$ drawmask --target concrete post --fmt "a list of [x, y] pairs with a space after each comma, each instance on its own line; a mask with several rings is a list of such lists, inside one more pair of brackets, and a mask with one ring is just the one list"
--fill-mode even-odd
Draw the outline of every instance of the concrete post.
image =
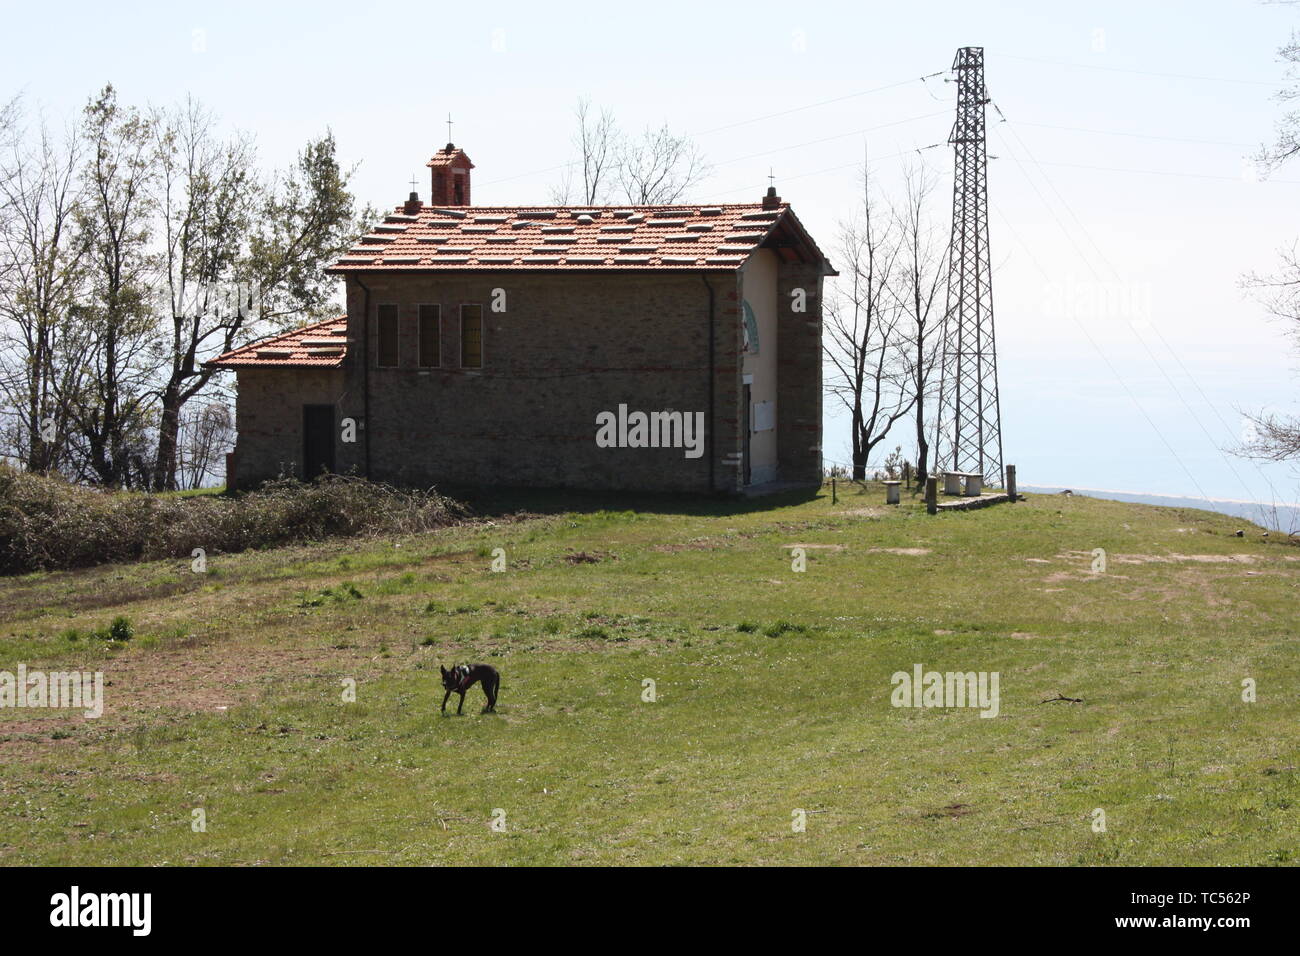
[[937, 513], [938, 483], [937, 477], [932, 475], [927, 477], [926, 484], [925, 496], [927, 512], [932, 515]]
[[888, 480], [884, 482], [886, 493], [886, 503], [892, 505], [896, 505], [900, 504], [900, 487], [902, 482], [898, 480]]
[[1006, 472], [1005, 489], [1011, 502], [1017, 501], [1016, 478], [1016, 465], [1007, 465], [1005, 470]]
[[962, 477], [960, 473], [954, 472], [944, 472], [944, 494], [949, 495], [961, 495], [961, 483]]

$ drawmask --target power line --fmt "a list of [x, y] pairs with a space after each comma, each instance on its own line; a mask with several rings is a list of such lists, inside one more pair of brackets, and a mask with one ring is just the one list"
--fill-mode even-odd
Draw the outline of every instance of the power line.
[[[1137, 327], [1132, 330], [1156, 366], [1212, 446], [1217, 450], [1229, 469], [1249, 495], [1250, 490], [1222, 449], [1217, 445], [1199, 417], [1186, 400], [1149, 347]], [[1040, 168], [1039, 173], [1053, 191], [1100, 259], [1121, 284], [1124, 280], [1118, 270], [1105, 254], [1075, 213], [1072, 207], [1046, 174]], [[1178, 355], [1156, 326], [1151, 323], [1151, 327], [1175, 361], [1200, 395], [1202, 400], [1213, 412], [1226, 432], [1231, 435], [1231, 429]], [[1007, 127], [1032, 161], [1037, 162], [1013, 125], [1007, 122]], [[1256, 461], [1252, 464], [1268, 486], [1276, 502], [1277, 492], [1271, 481]]]
[[[950, 71], [944, 70], [917, 77], [912, 77], [870, 89], [835, 97], [705, 130], [695, 132], [688, 135], [698, 137], [808, 110], [909, 85], [918, 82], [924, 84], [926, 80], [943, 75]], [[493, 185], [528, 177], [570, 168], [581, 165], [579, 161], [568, 162], [483, 182], [481, 186]], [[739, 160], [729, 160], [725, 162], [733, 162]]]
[[768, 114], [690, 134], [694, 136], [702, 136], [800, 112], [908, 85], [918, 81], [924, 83], [928, 79], [943, 75], [950, 71], [939, 71], [919, 77], [913, 77], [878, 87]]
[[1238, 148], [1255, 148], [1258, 144], [1252, 143], [1221, 141], [1138, 133], [1123, 131], [1105, 130], [1029, 122], [1018, 120], [1017, 125], [1022, 127], [1026, 126], [1047, 129], [1152, 140], [1222, 146]]
[[758, 152], [718, 162], [713, 166], [721, 166], [782, 152], [868, 133], [942, 115], [947, 115], [949, 111], [942, 110], [898, 120], [883, 124], [795, 144]]
[[[864, 165], [862, 159], [853, 162], [834, 166], [795, 175], [779, 177], [783, 183], [844, 170], [851, 168], [860, 168]], [[924, 146], [900, 151], [889, 155], [871, 158], [866, 163], [867, 167], [873, 166], [877, 163], [907, 155], [918, 154], [928, 150], [940, 147], [944, 143], [934, 143]], [[728, 190], [715, 192], [710, 195], [719, 196], [755, 192], [764, 188], [762, 184], [755, 184]]]
[[[1105, 353], [1084, 325], [1073, 312], [1066, 311], [1092, 347], [1108, 368], [1115, 380], [1124, 390], [1133, 404], [1171, 455], [1203, 497], [1207, 497], [1193, 474], [1177, 453]], [[996, 204], [990, 203], [993, 209], [1044, 279], [1051, 283], [1052, 277], [1036, 259], [1028, 244], [1021, 238], [1009, 219]]]
[[[1191, 406], [1137, 328], [1133, 327], [1134, 334], [1155, 366], [1211, 445], [1219, 454], [1234, 476], [1240, 483], [1248, 495], [1252, 494], [1250, 489], [1232, 463], [1210, 434], [1200, 417]], [[1071, 206], [1040, 166], [1039, 173], [1073, 220], [1079, 231], [1087, 240], [1102, 263], [1106, 266], [1119, 282], [1123, 283], [1123, 278], [1116, 267], [1109, 260], [1075, 213]], [[1069, 240], [1085, 265], [1097, 280], [1101, 279], [1089, 258], [1075, 240], [1073, 234], [1064, 224], [1033, 181], [1028, 175], [1019, 159], [1012, 150], [1012, 157], [1059, 227]], [[1226, 430], [1231, 431], [1199, 385], [1164, 337], [1156, 330], [1164, 345], [1200, 394], [1203, 400], [1215, 413]], [[1038, 162], [1013, 126], [1007, 121], [1008, 129], [1022, 148], [1026, 156], [1038, 167]], [[1271, 482], [1256, 463], [1256, 467], [1276, 498], [1276, 491]], [[1200, 487], [1185, 465], [1178, 460], [1199, 491]], [[999, 130], [999, 135], [1011, 152], [1011, 144], [1002, 137]], [[1170, 448], [1168, 443], [1161, 434], [1162, 441]], [[1075, 318], [1076, 323], [1081, 325]]]
[[1248, 85], [1277, 86], [1283, 81], [1259, 80], [1161, 72], [1111, 67], [1038, 57], [1032, 57], [993, 53], [998, 58], [1040, 63], [1071, 68], [1174, 79], [1227, 83]]
[[1117, 167], [1112, 167], [1054, 161], [1035, 161], [1037, 165], [1097, 171], [1179, 178], [1186, 178], [1245, 183], [1253, 185], [1270, 183], [1281, 184], [1300, 185], [1300, 180], [1287, 180], [1268, 178], [1257, 180], [1246, 180], [1239, 176], [1232, 176], [1163, 170], [1157, 170]]

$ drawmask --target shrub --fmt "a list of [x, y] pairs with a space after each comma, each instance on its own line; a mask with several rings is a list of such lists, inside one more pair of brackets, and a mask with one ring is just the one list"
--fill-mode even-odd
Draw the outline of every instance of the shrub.
[[95, 629], [92, 633], [92, 637], [99, 640], [113, 642], [123, 642], [130, 641], [134, 636], [134, 626], [126, 616], [116, 616], [108, 625]]
[[309, 484], [281, 478], [243, 496], [164, 496], [90, 488], [0, 465], [0, 575], [81, 567], [107, 562], [191, 556], [193, 549], [225, 553], [340, 536], [375, 534], [414, 534], [455, 523], [467, 514], [465, 507], [432, 491], [404, 490], [348, 476], [324, 476]]

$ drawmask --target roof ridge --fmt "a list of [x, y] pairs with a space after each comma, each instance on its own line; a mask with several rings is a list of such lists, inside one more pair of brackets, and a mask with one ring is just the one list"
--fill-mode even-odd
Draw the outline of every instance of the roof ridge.
[[[763, 206], [763, 202], [733, 203], [707, 202], [697, 203], [643, 204], [624, 203], [610, 204], [580, 204], [564, 205], [524, 203], [493, 205], [476, 204], [468, 206], [458, 206], [446, 204], [424, 204], [421, 211], [444, 209], [464, 210], [507, 209], [555, 209], [559, 210], [608, 209], [683, 209], [714, 208], [758, 208]], [[790, 206], [789, 202], [781, 202], [777, 208]]]

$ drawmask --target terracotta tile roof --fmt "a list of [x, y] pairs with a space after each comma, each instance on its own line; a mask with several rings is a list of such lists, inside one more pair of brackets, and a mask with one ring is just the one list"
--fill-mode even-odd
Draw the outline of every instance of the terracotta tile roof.
[[341, 366], [346, 352], [347, 317], [343, 316], [309, 325], [258, 341], [226, 353], [204, 364], [220, 368], [267, 367], [312, 367], [329, 368]]
[[806, 236], [786, 203], [767, 210], [758, 203], [723, 205], [565, 207], [424, 207], [410, 216], [400, 211], [390, 214], [325, 271], [336, 274], [352, 272], [491, 270], [733, 270], [739, 268], [778, 225], [789, 221], [798, 233]]

